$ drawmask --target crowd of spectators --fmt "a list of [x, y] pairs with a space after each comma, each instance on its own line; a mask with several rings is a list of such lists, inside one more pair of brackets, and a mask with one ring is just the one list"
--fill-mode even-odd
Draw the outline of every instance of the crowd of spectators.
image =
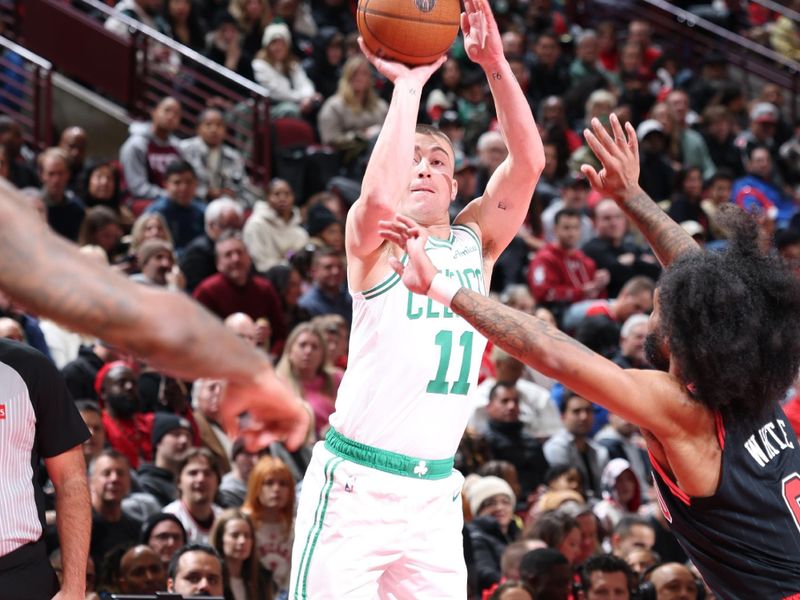
[[[89, 592], [143, 594], [168, 589], [186, 595], [204, 592], [237, 600], [286, 597], [290, 567], [295, 499], [315, 441], [324, 437], [347, 360], [347, 343], [352, 313], [343, 248], [344, 222], [352, 197], [335, 188], [303, 198], [286, 179], [276, 178], [263, 185], [249, 177], [243, 156], [230, 145], [224, 108], [210, 107], [201, 112], [195, 137], [176, 137], [183, 107], [175, 97], [164, 97], [146, 122], [135, 123], [116, 157], [93, 157], [91, 136], [77, 122], [64, 130], [57, 146], [35, 154], [23, 144], [21, 123], [0, 115], [0, 173], [19, 187], [56, 232], [82, 246], [87, 255], [139, 283], [191, 295], [239, 334], [271, 355], [278, 371], [309, 405], [315, 419], [305, 447], [293, 453], [277, 442], [255, 454], [225, 434], [218, 422], [225, 382], [175, 380], [98, 339], [88, 339], [28, 313], [0, 296], [0, 333], [43, 351], [61, 370], [92, 437], [84, 446], [93, 512]], [[758, 219], [763, 250], [780, 254], [800, 271], [800, 130], [786, 120], [784, 90], [767, 83], [754, 98], [745, 98], [722, 57], [712, 54], [693, 72], [660, 47], [646, 21], [631, 21], [626, 30], [604, 21], [592, 29], [577, 27], [549, 0], [497, 3], [505, 53], [538, 121], [547, 161], [525, 225], [497, 265], [490, 289], [506, 304], [551, 322], [625, 368], [648, 368], [643, 341], [660, 266], [615, 202], [593, 193], [577, 167], [597, 160], [582, 140], [582, 130], [594, 117], [606, 124], [612, 111], [635, 126], [641, 150], [641, 186], [709, 252], [725, 244], [726, 232], [715, 219], [721, 205], [735, 202]], [[490, 345], [482, 362], [481, 383], [469, 398], [475, 409], [455, 462], [467, 478], [463, 496], [470, 598], [578, 598], [578, 587], [589, 600], [611, 589], [702, 587], [667, 529], [657, 503], [642, 435], [636, 428]], [[352, 6], [342, 0], [122, 0], [115, 9], [152, 27], [270, 90], [273, 116], [303, 118], [339, 154], [342, 175], [356, 182], [386, 113], [390, 87], [358, 52]], [[458, 40], [445, 63], [426, 88], [420, 119], [438, 126], [454, 141], [459, 192], [453, 214], [479, 194], [506, 154], [482, 74], [474, 73]], [[785, 405], [797, 429], [800, 422], [797, 399]], [[55, 536], [49, 533], [53, 565], [60, 561]], [[788, 27], [778, 19], [772, 29], [773, 38]]]

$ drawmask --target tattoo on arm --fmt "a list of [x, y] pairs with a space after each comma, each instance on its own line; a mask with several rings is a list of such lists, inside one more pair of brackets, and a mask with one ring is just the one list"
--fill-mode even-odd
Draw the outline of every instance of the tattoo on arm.
[[507, 206], [502, 200], [498, 202], [497, 207], [502, 210], [507, 210]]
[[496, 72], [492, 73], [492, 79], [498, 80], [502, 79], [502, 74], [498, 72]]
[[558, 365], [565, 353], [577, 351], [585, 355], [594, 355], [589, 348], [538, 318], [526, 314], [498, 303], [476, 293], [462, 288], [452, 300], [452, 310], [463, 317], [485, 336], [492, 340], [499, 346], [526, 364], [538, 369], [550, 371]]
[[645, 236], [660, 262], [667, 268], [674, 260], [689, 252], [696, 252], [700, 250], [697, 244], [680, 225], [673, 221], [647, 194], [643, 192], [626, 201], [623, 208], [636, 225]]

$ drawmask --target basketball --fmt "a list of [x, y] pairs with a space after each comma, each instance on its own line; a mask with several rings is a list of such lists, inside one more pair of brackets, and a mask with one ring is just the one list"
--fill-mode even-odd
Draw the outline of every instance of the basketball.
[[450, 48], [458, 32], [460, 25], [460, 0], [359, 0], [357, 12], [357, 25], [366, 47], [377, 56], [409, 65], [431, 64]]

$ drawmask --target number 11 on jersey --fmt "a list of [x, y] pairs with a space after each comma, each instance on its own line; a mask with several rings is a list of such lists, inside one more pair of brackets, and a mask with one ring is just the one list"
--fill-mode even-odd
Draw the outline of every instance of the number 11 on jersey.
[[451, 358], [453, 343], [453, 332], [449, 330], [440, 330], [433, 340], [440, 349], [440, 358], [435, 378], [429, 381], [426, 390], [430, 394], [453, 394], [466, 395], [469, 389], [469, 374], [471, 367], [471, 363], [473, 332], [469, 331], [463, 332], [459, 339], [459, 345], [462, 349], [461, 356], [461, 364], [458, 379], [451, 384], [446, 380]]

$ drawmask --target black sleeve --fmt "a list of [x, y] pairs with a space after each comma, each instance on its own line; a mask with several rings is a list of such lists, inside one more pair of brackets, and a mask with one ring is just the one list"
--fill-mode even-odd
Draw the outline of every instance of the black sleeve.
[[30, 392], [31, 400], [37, 420], [37, 450], [42, 458], [52, 458], [80, 444], [89, 438], [90, 434], [69, 392], [64, 378], [52, 362], [37, 351], [30, 349], [27, 353], [27, 369], [19, 371], [23, 376]]

